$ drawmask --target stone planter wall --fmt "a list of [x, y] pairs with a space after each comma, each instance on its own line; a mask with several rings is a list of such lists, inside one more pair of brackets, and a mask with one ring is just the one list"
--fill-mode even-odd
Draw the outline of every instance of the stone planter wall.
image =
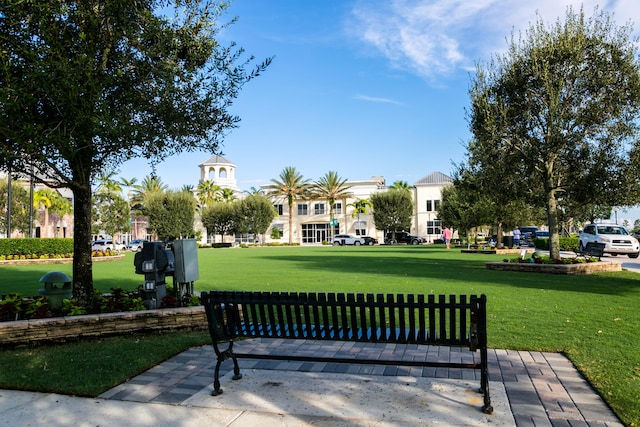
[[600, 272], [621, 271], [622, 267], [620, 263], [600, 261], [600, 262], [573, 264], [547, 264], [525, 263], [499, 262], [490, 262], [486, 263], [486, 268], [492, 270], [516, 271], [525, 272], [531, 272], [552, 274], [579, 275], [590, 274]]
[[0, 345], [6, 345], [29, 344], [43, 342], [62, 341], [84, 337], [95, 337], [121, 335], [133, 332], [165, 331], [178, 330], [199, 330], [207, 328], [207, 321], [203, 306], [175, 308], [115, 313], [96, 314], [53, 318], [24, 320], [8, 322], [0, 322]]

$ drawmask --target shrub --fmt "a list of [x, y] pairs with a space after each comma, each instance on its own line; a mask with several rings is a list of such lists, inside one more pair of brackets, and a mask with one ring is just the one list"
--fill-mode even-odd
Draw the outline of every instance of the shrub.
[[69, 238], [10, 238], [6, 239], [0, 239], [0, 255], [6, 256], [13, 255], [25, 256], [36, 254], [43, 254], [64, 255], [73, 252], [73, 239]]
[[[571, 237], [560, 237], [559, 239], [560, 251], [571, 251], [576, 252], [578, 248], [578, 238], [576, 235]], [[537, 238], [532, 240], [536, 248], [536, 249], [549, 250], [549, 238]]]

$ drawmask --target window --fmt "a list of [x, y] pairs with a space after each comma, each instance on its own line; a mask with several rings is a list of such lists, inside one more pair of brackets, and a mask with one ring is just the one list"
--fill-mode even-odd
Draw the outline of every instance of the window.
[[433, 209], [432, 200], [427, 200], [426, 203], [426, 211], [430, 212], [434, 210]]
[[299, 216], [308, 215], [308, 205], [305, 203], [300, 203], [297, 205], [298, 209], [298, 214]]
[[434, 211], [439, 211], [440, 207], [440, 200], [434, 200]]
[[318, 203], [314, 204], [314, 214], [317, 215], [321, 215], [325, 213], [325, 204], [323, 203]]
[[340, 202], [335, 202], [333, 206], [334, 214], [342, 214], [342, 203]]
[[441, 235], [442, 231], [441, 230], [441, 221], [439, 220], [435, 220], [433, 221], [427, 221], [427, 234], [430, 235]]
[[274, 207], [276, 209], [277, 215], [282, 216], [284, 211], [283, 206], [282, 204], [275, 204]]
[[355, 231], [356, 235], [361, 236], [367, 235], [366, 234], [366, 221], [356, 221], [354, 224]]

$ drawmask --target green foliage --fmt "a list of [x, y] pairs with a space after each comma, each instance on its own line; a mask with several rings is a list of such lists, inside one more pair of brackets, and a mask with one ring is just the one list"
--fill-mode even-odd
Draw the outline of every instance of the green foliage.
[[92, 216], [93, 222], [92, 229], [94, 234], [100, 234], [103, 232], [110, 236], [114, 236], [119, 232], [128, 231], [130, 227], [130, 206], [120, 193], [106, 192], [99, 192], [94, 196], [93, 207], [93, 212]]
[[[559, 246], [561, 251], [578, 252], [578, 236], [573, 236], [571, 237], [559, 237]], [[549, 238], [535, 238], [533, 240], [534, 246], [538, 249], [549, 250]]]
[[46, 297], [42, 296], [39, 296], [32, 299], [25, 301], [25, 318], [29, 319], [34, 318], [46, 318], [51, 316], [51, 312], [49, 304]]
[[234, 205], [235, 210], [234, 227], [235, 231], [241, 233], [249, 233], [257, 235], [264, 234], [275, 217], [277, 213], [271, 201], [263, 195], [249, 195]]
[[630, 38], [631, 26], [616, 27], [609, 15], [596, 12], [593, 18], [586, 18], [582, 10], [578, 14], [568, 7], [564, 22], [547, 25], [540, 18], [520, 38], [512, 37], [508, 50], [485, 66], [479, 65], [472, 84], [470, 123], [474, 138], [469, 144], [470, 162], [474, 169], [482, 173], [484, 189], [490, 197], [504, 204], [504, 195], [545, 209], [550, 233], [550, 247], [553, 259], [559, 259], [559, 212], [564, 208], [576, 210], [583, 204], [619, 206], [638, 203], [638, 150], [636, 146], [638, 139], [637, 117], [640, 111], [640, 65], [637, 60], [637, 42]]
[[311, 188], [308, 179], [304, 179], [302, 174], [297, 171], [295, 167], [287, 166], [280, 174], [278, 179], [272, 179], [270, 184], [267, 188], [267, 196], [275, 200], [284, 198], [287, 202], [289, 214], [289, 229], [288, 227], [289, 244], [293, 244], [293, 205], [296, 200], [307, 198]]
[[161, 193], [154, 193], [148, 196], [145, 201], [146, 209], [146, 213], [149, 219], [149, 229], [154, 231], [160, 240], [172, 239], [190, 237], [194, 236], [194, 219], [196, 207], [196, 201], [191, 195], [183, 192], [168, 191]]
[[63, 299], [63, 303], [61, 309], [61, 313], [65, 316], [73, 316], [84, 315], [88, 313], [87, 309], [81, 305], [79, 303], [77, 300], [69, 299]]
[[200, 214], [202, 223], [209, 234], [214, 236], [219, 234], [223, 237], [228, 234], [233, 230], [235, 218], [235, 212], [234, 203], [216, 202], [202, 208]]
[[19, 316], [23, 309], [24, 300], [23, 295], [19, 293], [13, 292], [5, 296], [0, 302], [0, 320], [18, 320]]
[[411, 219], [413, 211], [413, 202], [410, 192], [402, 190], [393, 190], [385, 192], [373, 194], [370, 199], [373, 206], [373, 217], [376, 229], [394, 231], [409, 230], [411, 226]]
[[197, 191], [197, 198], [201, 208], [205, 208], [211, 206], [213, 203], [221, 201], [221, 187], [216, 184], [210, 180], [203, 180], [198, 184]]
[[282, 231], [277, 227], [273, 227], [271, 231], [270, 238], [274, 240], [277, 240], [281, 238], [282, 236]]
[[12, 238], [10, 239], [0, 239], [0, 256], [17, 255], [47, 254], [58, 255], [67, 255], [73, 253], [73, 239], [67, 238], [42, 238], [38, 239], [18, 238]]
[[[345, 200], [352, 195], [349, 190], [352, 187], [346, 183], [349, 180], [341, 178], [335, 171], [329, 171], [316, 182], [312, 184], [310, 197], [313, 199], [326, 200], [329, 206], [329, 215], [330, 219], [334, 219], [334, 205], [337, 200]], [[332, 226], [330, 233], [333, 234], [333, 228]]]
[[[221, 22], [221, 14], [228, 8], [228, 3], [216, 0], [168, 2], [164, 0], [134, 1], [105, 0], [100, 2], [34, 0], [0, 2], [0, 135], [0, 167], [5, 167], [10, 159], [30, 159], [13, 163], [13, 171], [43, 182], [70, 189], [74, 196], [74, 294], [88, 303], [92, 296], [92, 267], [90, 255], [92, 185], [100, 173], [112, 171], [130, 158], [143, 158], [155, 164], [177, 153], [200, 150], [214, 153], [227, 131], [237, 126], [239, 119], [228, 111], [244, 84], [259, 75], [270, 64], [270, 59], [254, 66], [254, 57], [245, 58], [243, 50], [233, 44], [226, 46], [218, 41], [219, 31], [228, 24]], [[168, 236], [189, 235], [193, 228], [180, 226], [161, 231]]]
[[[28, 191], [18, 182], [12, 181], [11, 190], [12, 190], [11, 199], [11, 227], [12, 231], [18, 230], [24, 234], [27, 234], [29, 229], [29, 208], [30, 200]], [[0, 233], [6, 233], [7, 229], [7, 212], [8, 206], [7, 202], [8, 196], [8, 180], [0, 180]]]

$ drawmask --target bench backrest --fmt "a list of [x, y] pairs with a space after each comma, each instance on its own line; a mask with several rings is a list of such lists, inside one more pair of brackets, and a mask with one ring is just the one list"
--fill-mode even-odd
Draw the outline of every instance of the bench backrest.
[[604, 243], [596, 242], [587, 242], [584, 252], [590, 256], [601, 257], [604, 255], [604, 250], [606, 246]]
[[201, 300], [205, 307], [211, 335], [214, 342], [231, 340], [237, 337], [278, 337], [327, 340], [435, 344], [454, 346], [468, 346], [472, 349], [486, 347], [486, 297], [445, 295], [434, 296], [393, 294], [384, 294], [304, 293], [211, 291], [202, 293]]

